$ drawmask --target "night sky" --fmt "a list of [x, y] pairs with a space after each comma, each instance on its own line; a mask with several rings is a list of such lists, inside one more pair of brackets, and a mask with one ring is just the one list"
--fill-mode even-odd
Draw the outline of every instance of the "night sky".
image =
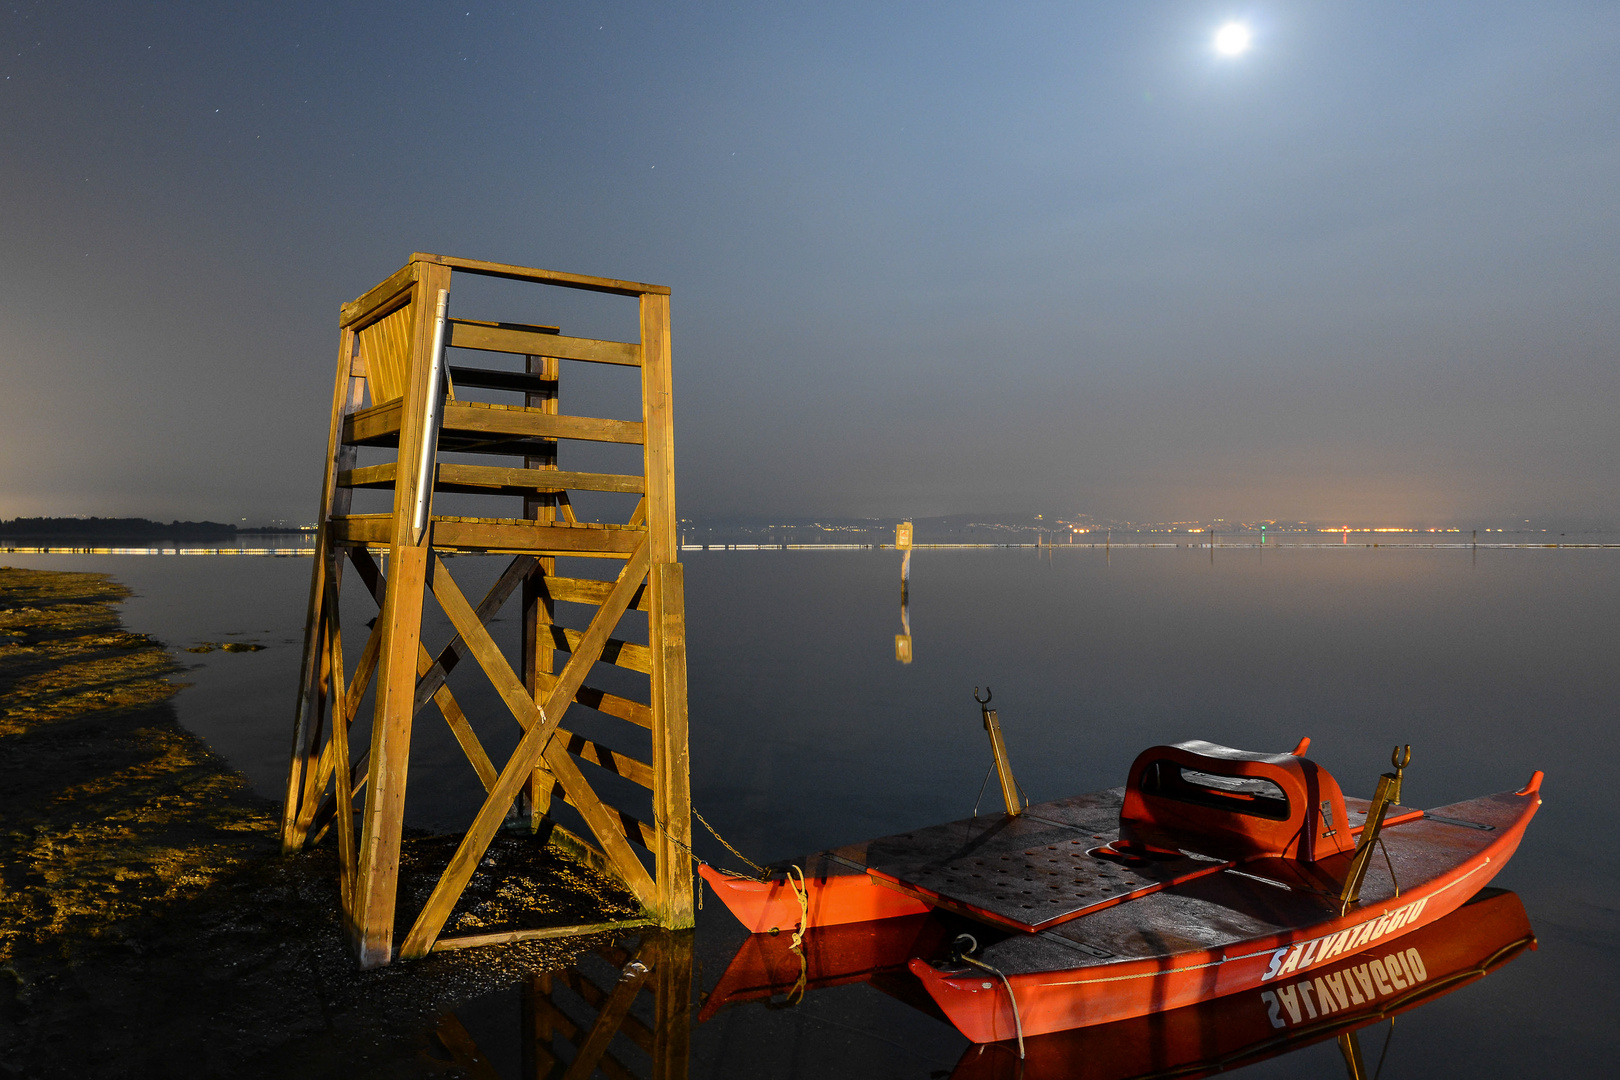
[[[1377, 525], [1620, 521], [1620, 5], [1604, 2], [972, 4], [102, 3], [7, 3], [0, 20], [0, 516], [63, 514], [309, 521], [316, 511], [339, 308], [422, 250], [672, 286], [680, 515], [911, 515], [1022, 510], [1128, 518], [1337, 518]], [[606, 308], [559, 308], [565, 333], [608, 333], [625, 322]], [[1212, 39], [1230, 19], [1252, 28], [1249, 50], [1222, 57]]]

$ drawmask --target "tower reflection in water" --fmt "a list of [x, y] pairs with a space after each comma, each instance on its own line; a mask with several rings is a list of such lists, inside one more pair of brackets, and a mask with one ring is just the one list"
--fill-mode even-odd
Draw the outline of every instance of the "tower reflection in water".
[[516, 1076], [501, 1073], [454, 1012], [443, 1014], [422, 1057], [429, 1069], [482, 1080], [533, 1080], [606, 1076], [618, 1080], [682, 1080], [688, 1075], [691, 1052], [693, 933], [653, 931], [593, 951], [573, 967], [530, 975], [522, 987], [520, 1011], [520, 1062]]
[[[939, 1014], [905, 965], [911, 957], [938, 958], [962, 927], [950, 917], [928, 915], [810, 930], [797, 950], [790, 934], [754, 935], [745, 941], [710, 994], [694, 997], [692, 933], [647, 933], [596, 951], [572, 968], [530, 976], [522, 994], [522, 1080], [605, 1077], [680, 1080], [690, 1073], [694, 1006], [699, 1024], [728, 1009], [792, 1008], [820, 989], [862, 982], [933, 1017]], [[1311, 977], [1349, 987], [1344, 1006], [1325, 1013], [1312, 1004], [1313, 992], [1282, 979], [1267, 988], [1233, 994], [1199, 1005], [1106, 1025], [1028, 1038], [1022, 1061], [1014, 1042], [967, 1046], [950, 1075], [953, 1080], [1121, 1080], [1129, 1078], [1206, 1076], [1336, 1039], [1350, 1080], [1373, 1077], [1390, 1049], [1388, 1038], [1371, 1033], [1364, 1049], [1360, 1033], [1480, 979], [1535, 945], [1534, 931], [1516, 893], [1488, 888], [1453, 914], [1398, 940], [1417, 982], [1401, 990], [1372, 977], [1361, 977], [1394, 943], [1343, 958]], [[453, 1013], [440, 1018], [428, 1064], [484, 1080], [502, 1076]], [[863, 1062], [848, 1061], [847, 1075], [860, 1075]]]

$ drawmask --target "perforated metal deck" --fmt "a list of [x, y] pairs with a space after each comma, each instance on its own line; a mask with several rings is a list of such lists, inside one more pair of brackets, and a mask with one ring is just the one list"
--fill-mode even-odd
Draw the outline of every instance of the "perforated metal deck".
[[1135, 896], [1220, 869], [1227, 864], [1185, 856], [1126, 864], [1091, 853], [1117, 839], [1123, 788], [1034, 805], [1018, 816], [973, 818], [890, 836], [833, 851], [833, 857], [863, 866], [875, 879], [945, 908], [1015, 930], [1037, 931]]

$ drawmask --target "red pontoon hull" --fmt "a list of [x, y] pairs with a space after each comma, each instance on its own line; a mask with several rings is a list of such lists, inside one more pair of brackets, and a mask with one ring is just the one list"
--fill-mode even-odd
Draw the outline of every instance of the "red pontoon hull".
[[[1273, 982], [1266, 989], [1211, 999], [1190, 1007], [1025, 1039], [1023, 1059], [1014, 1043], [971, 1046], [957, 1063], [951, 1080], [1126, 1080], [1130, 1078], [1206, 1076], [1288, 1052], [1372, 1024], [1475, 981], [1535, 944], [1534, 931], [1516, 894], [1488, 888], [1449, 915], [1400, 938], [1398, 965], [1405, 985], [1397, 987], [1388, 974], [1393, 949], [1378, 941], [1359, 951], [1347, 951], [1312, 969], [1314, 977], [1345, 989], [1348, 1009], [1340, 1007], [1335, 993], [1331, 1013], [1319, 1007], [1320, 995]], [[796, 951], [787, 935], [753, 935], [743, 943], [703, 1005], [699, 1021], [709, 1021], [724, 1009], [752, 1002], [796, 1003], [804, 994], [858, 982], [932, 1013], [932, 1001], [906, 969], [909, 958], [938, 954], [961, 927], [958, 920], [928, 915], [811, 930]]]
[[[1402, 991], [1413, 977], [1395, 940], [1447, 916], [1488, 885], [1515, 851], [1540, 802], [1540, 772], [1526, 788], [1422, 813], [1408, 810], [1391, 817], [1383, 833], [1394, 881], [1376, 858], [1361, 903], [1339, 917], [1330, 863], [1306, 864], [1274, 858], [1222, 863], [1210, 859], [1151, 881], [1145, 871], [1114, 886], [1119, 892], [1077, 912], [1025, 925], [861, 863], [867, 844], [814, 855], [804, 863], [810, 928], [948, 910], [1015, 933], [981, 954], [1011, 985], [1013, 1000], [1000, 977], [963, 965], [942, 969], [915, 955], [908, 967], [951, 1022], [972, 1041], [984, 1043], [1121, 1021], [1247, 991], [1269, 992], [1332, 1016], [1357, 992], [1317, 975], [1334, 958], [1388, 946], [1388, 957], [1366, 967], [1377, 991]], [[800, 925], [802, 911], [794, 887], [784, 878], [762, 883], [702, 869], [704, 878], [745, 926], [754, 932], [791, 931]], [[1232, 931], [1257, 911], [1270, 920], [1269, 933]], [[1188, 947], [1200, 933], [1219, 940], [1204, 947]], [[1068, 948], [1072, 964], [1050, 961]], [[1079, 856], [1053, 844], [1054, 856]], [[1141, 941], [1169, 943], [1143, 950]], [[1108, 839], [1100, 832], [1085, 842]]]

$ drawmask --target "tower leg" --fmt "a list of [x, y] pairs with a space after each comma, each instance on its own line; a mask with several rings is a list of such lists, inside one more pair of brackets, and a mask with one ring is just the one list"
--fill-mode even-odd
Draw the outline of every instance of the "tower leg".
[[677, 562], [652, 566], [650, 580], [652, 597], [650, 610], [655, 648], [652, 691], [653, 728], [654, 810], [659, 829], [654, 861], [659, 924], [667, 928], [685, 928], [695, 925], [691, 849], [691, 808], [685, 644], [684, 585], [683, 567]]
[[[379, 620], [384, 628], [369, 756], [369, 771], [351, 923], [360, 965], [366, 969], [390, 962], [412, 722], [414, 716], [421, 620], [432, 542], [431, 505], [427, 506], [427, 527], [417, 536], [413, 524], [421, 455], [436, 453], [426, 415], [431, 391], [430, 363], [424, 362], [434, 348], [436, 300], [450, 287], [450, 272], [443, 266], [422, 265], [415, 287], [410, 376], [403, 398], [387, 587]], [[427, 473], [429, 503], [436, 474], [433, 467]]]
[[357, 404], [361, 382], [351, 376], [357, 336], [348, 328], [340, 332], [340, 348], [333, 395], [311, 586], [307, 608], [303, 655], [295, 713], [294, 736], [281, 824], [281, 848], [285, 854], [302, 848], [307, 835], [302, 823], [308, 820], [311, 808], [305, 804], [320, 797], [316, 764], [321, 751], [325, 654], [327, 576], [334, 556], [329, 530], [329, 518], [335, 513], [347, 513], [349, 492], [336, 486], [336, 471], [353, 465], [354, 449], [340, 444], [343, 415]]
[[351, 923], [361, 967], [378, 967], [390, 961], [411, 730], [417, 674], [416, 665], [427, 564], [430, 553], [426, 547], [402, 547], [392, 552], [384, 610], [379, 617], [385, 622], [369, 758], [369, 774], [359, 852], [359, 864]]
[[[547, 587], [547, 580], [555, 574], [556, 558], [548, 556], [538, 559], [538, 568], [524, 580], [521, 599], [522, 609], [521, 675], [526, 689], [537, 705], [542, 703], [555, 673], [555, 654], [552, 627], [555, 621], [555, 603]], [[519, 800], [519, 810], [528, 813], [531, 830], [538, 830], [542, 819], [548, 815], [557, 781], [543, 764], [534, 770]], [[526, 406], [554, 415], [559, 411], [558, 384], [560, 365], [556, 358], [532, 355], [526, 357], [527, 370], [552, 384], [549, 390], [525, 395]], [[554, 522], [557, 514], [557, 495], [550, 493], [539, 493], [524, 499], [525, 519]], [[558, 440], [543, 440], [541, 453], [524, 457], [525, 468], [555, 471], [558, 467]]]

